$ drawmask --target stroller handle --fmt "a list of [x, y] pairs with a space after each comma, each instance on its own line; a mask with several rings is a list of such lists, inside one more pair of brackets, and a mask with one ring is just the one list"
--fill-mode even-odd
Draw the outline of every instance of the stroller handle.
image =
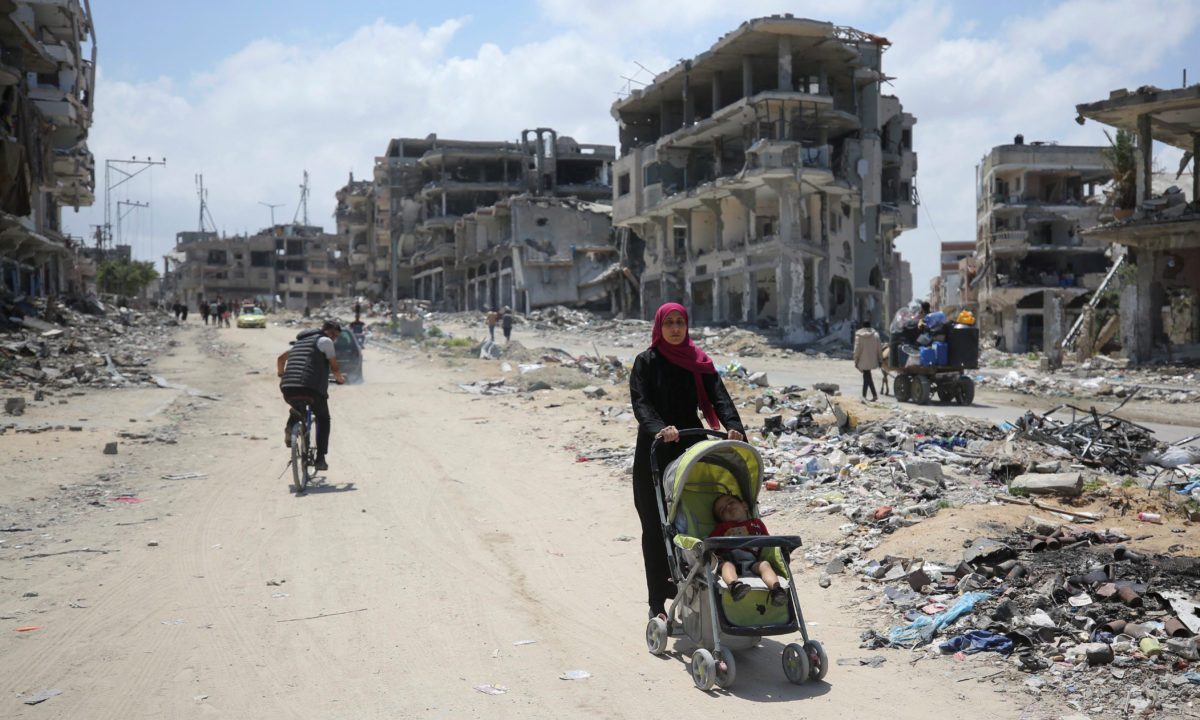
[[[702, 436], [710, 436], [722, 439], [727, 439], [729, 433], [703, 428], [682, 429], [678, 431], [680, 439], [687, 437]], [[659, 475], [659, 469], [657, 451], [661, 443], [663, 442], [661, 437], [656, 436], [650, 448], [650, 455], [651, 471], [653, 476]]]

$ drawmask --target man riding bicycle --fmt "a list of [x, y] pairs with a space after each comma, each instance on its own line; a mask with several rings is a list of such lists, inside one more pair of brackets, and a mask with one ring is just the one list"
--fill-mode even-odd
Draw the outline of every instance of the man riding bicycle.
[[305, 405], [311, 406], [317, 425], [317, 455], [315, 466], [318, 471], [327, 471], [326, 457], [330, 433], [330, 417], [328, 405], [328, 375], [332, 372], [338, 384], [345, 384], [345, 378], [337, 365], [335, 343], [341, 332], [341, 325], [329, 319], [320, 329], [308, 329], [300, 332], [290, 348], [277, 357], [277, 375], [281, 378], [280, 387], [283, 397], [291, 408], [285, 431], [285, 445], [290, 447], [292, 427], [303, 420]]

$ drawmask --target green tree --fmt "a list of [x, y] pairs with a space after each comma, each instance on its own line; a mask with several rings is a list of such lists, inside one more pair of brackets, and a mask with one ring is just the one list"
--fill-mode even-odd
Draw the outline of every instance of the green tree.
[[158, 278], [159, 274], [152, 261], [138, 261], [108, 260], [101, 263], [97, 270], [97, 282], [100, 292], [133, 297], [139, 295], [145, 287]]
[[1137, 205], [1136, 183], [1137, 171], [1137, 145], [1135, 135], [1123, 129], [1117, 129], [1115, 137], [1106, 130], [1105, 134], [1111, 146], [1102, 150], [1103, 155], [1113, 174], [1113, 199], [1115, 207], [1122, 209], [1134, 209]]

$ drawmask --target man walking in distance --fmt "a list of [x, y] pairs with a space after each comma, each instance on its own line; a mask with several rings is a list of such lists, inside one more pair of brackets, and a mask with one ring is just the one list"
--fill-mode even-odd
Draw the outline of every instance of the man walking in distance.
[[338, 367], [334, 343], [341, 333], [341, 325], [331, 320], [325, 322], [320, 329], [308, 329], [299, 333], [291, 347], [277, 357], [277, 375], [281, 378], [280, 387], [282, 395], [291, 408], [285, 431], [285, 445], [291, 447], [291, 432], [294, 425], [303, 419], [304, 404], [311, 406], [317, 425], [317, 456], [315, 466], [318, 471], [328, 470], [326, 459], [330, 434], [330, 416], [328, 404], [328, 375], [332, 372], [338, 384], [345, 384], [345, 378]]
[[864, 320], [854, 337], [853, 358], [856, 368], [863, 374], [863, 387], [862, 394], [865, 401], [869, 388], [873, 401], [879, 399], [874, 383], [872, 372], [881, 367], [882, 343], [876, 331], [872, 328], [869, 320]]

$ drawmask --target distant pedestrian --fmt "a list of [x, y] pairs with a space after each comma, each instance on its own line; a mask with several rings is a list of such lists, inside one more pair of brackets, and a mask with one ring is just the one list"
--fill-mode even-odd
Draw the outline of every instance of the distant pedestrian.
[[853, 351], [853, 358], [856, 368], [863, 374], [863, 384], [862, 395], [866, 400], [868, 388], [871, 393], [873, 401], [878, 400], [878, 396], [874, 383], [872, 372], [881, 367], [882, 353], [882, 343], [878, 334], [872, 327], [869, 320], [864, 320], [855, 336]]
[[186, 322], [189, 311], [189, 309], [186, 303], [180, 303], [180, 309], [181, 321]]
[[210, 312], [210, 304], [204, 301], [198, 301], [199, 310], [205, 325], [207, 326], [208, 324]]
[[214, 300], [209, 303], [208, 308], [209, 316], [211, 317], [213, 325], [219, 327], [220, 323], [219, 306], [218, 302]]
[[486, 316], [486, 322], [491, 341], [495, 342], [495, 332], [496, 326], [499, 320], [499, 315], [494, 308], [489, 310]]
[[511, 308], [506, 305], [503, 309], [503, 313], [501, 321], [502, 329], [506, 343], [510, 342], [513, 323], [513, 317]]

